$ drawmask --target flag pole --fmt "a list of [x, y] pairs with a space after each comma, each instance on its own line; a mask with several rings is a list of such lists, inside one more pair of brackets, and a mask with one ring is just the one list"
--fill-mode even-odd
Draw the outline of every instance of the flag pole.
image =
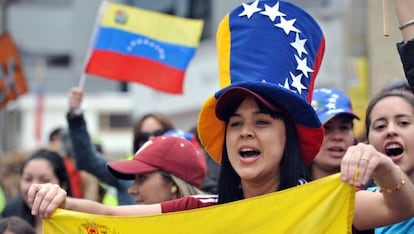
[[35, 103], [34, 126], [34, 136], [36, 144], [40, 144], [42, 140], [43, 130], [43, 122], [45, 107], [45, 95], [46, 90], [45, 86], [45, 82], [44, 80], [47, 67], [46, 59], [38, 57], [40, 58], [36, 58], [35, 65], [35, 78], [36, 76], [35, 82], [36, 86], [35, 91]]
[[89, 41], [88, 47], [84, 60], [83, 64], [82, 71], [78, 85], [79, 88], [83, 89], [85, 82], [86, 78], [86, 74], [85, 72], [86, 66], [91, 56], [97, 33], [102, 16], [105, 8], [109, 2], [108, 0], [103, 0], [98, 11], [94, 26], [91, 37]]
[[383, 0], [383, 33], [385, 37], [389, 36], [389, 1], [387, 0]]

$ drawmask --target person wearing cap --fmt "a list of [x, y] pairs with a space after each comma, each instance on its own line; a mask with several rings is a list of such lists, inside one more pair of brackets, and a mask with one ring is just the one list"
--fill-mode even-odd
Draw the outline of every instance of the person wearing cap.
[[196, 194], [204, 193], [199, 189], [206, 174], [206, 165], [203, 157], [191, 142], [184, 138], [172, 136], [160, 136], [151, 139], [144, 144], [137, 152], [132, 160], [116, 161], [107, 163], [108, 167], [111, 174], [120, 179], [127, 180], [135, 180], [129, 189], [129, 193], [135, 197], [137, 204], [151, 204]]
[[[158, 204], [117, 207], [106, 207], [100, 204], [66, 198], [65, 194], [55, 186], [50, 184], [33, 185], [28, 193], [33, 205], [32, 214], [48, 218], [57, 207], [98, 214], [115, 215], [142, 215], [157, 214], [192, 209], [235, 201], [267, 194], [301, 185], [310, 180], [305, 167], [314, 159], [323, 141], [324, 130], [316, 113], [310, 103], [315, 79], [324, 55], [324, 36], [317, 22], [306, 12], [289, 2], [270, 0], [244, 3], [231, 11], [220, 23], [217, 34], [217, 41], [220, 83], [221, 89], [205, 101], [201, 108], [198, 119], [198, 129], [201, 142], [210, 156], [222, 166], [218, 183], [218, 196], [191, 196]], [[368, 229], [382, 224], [396, 222], [414, 215], [414, 186], [400, 170], [395, 167], [391, 159], [379, 153], [371, 145], [359, 144], [349, 148], [341, 163], [341, 179], [348, 184], [359, 186], [368, 182], [370, 176], [385, 187], [394, 188], [397, 183], [398, 188], [389, 193], [375, 193], [362, 191], [355, 193], [355, 207], [352, 224], [358, 229]], [[376, 212], [371, 211], [375, 206]]]
[[353, 146], [356, 142], [356, 138], [353, 129], [354, 125], [353, 121], [361, 119], [352, 111], [352, 106], [351, 101], [347, 95], [341, 90], [334, 88], [321, 88], [314, 90], [311, 104], [317, 113], [318, 117], [324, 128], [324, 136], [322, 144], [318, 153], [310, 166], [310, 171], [312, 179], [317, 179], [340, 172], [340, 167], [342, 159], [348, 147]]

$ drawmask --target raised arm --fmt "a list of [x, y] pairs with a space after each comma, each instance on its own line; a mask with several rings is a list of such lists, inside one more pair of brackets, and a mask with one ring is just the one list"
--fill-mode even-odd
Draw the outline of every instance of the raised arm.
[[87, 127], [83, 114], [80, 110], [83, 97], [83, 91], [79, 88], [72, 88], [69, 94], [69, 112], [67, 116], [70, 137], [72, 142], [76, 164], [78, 169], [87, 171], [97, 177], [102, 182], [114, 187], [118, 190], [119, 204], [134, 204], [135, 202], [132, 196], [128, 195], [128, 189], [131, 185], [131, 181], [124, 180], [120, 180], [111, 175], [106, 166], [108, 159], [94, 149]]
[[59, 187], [57, 184], [48, 184], [34, 184], [29, 188], [28, 195], [28, 199], [32, 209], [32, 215], [36, 215], [43, 218], [49, 218], [56, 209], [60, 208], [93, 214], [123, 216], [139, 216], [161, 214], [161, 204], [141, 205], [109, 206], [104, 205], [100, 203], [85, 199], [68, 198], [65, 190]]
[[[355, 196], [354, 225], [358, 230], [364, 230], [387, 225], [401, 221], [414, 216], [414, 187], [410, 180], [400, 168], [396, 166], [390, 158], [379, 152], [371, 145], [360, 143], [358, 145], [349, 147], [341, 163], [341, 178], [348, 183], [360, 186], [367, 183], [370, 178], [373, 178], [379, 186], [383, 188], [383, 192], [371, 192], [362, 190], [357, 192]], [[358, 173], [357, 181], [353, 181], [357, 169]]]
[[397, 43], [397, 47], [404, 70], [405, 75], [408, 82], [410, 86], [412, 91], [414, 92], [414, 0], [394, 0], [394, 4], [399, 25], [400, 31], [404, 42]]
[[403, 40], [405, 43], [410, 40], [414, 39], [414, 0], [394, 0], [394, 5], [400, 29]]

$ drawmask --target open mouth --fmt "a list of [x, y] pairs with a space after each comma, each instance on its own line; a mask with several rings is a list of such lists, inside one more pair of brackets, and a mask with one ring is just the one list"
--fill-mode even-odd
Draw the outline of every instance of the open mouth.
[[345, 151], [342, 147], [330, 147], [328, 150], [328, 151], [337, 152], [341, 153]]
[[239, 153], [243, 158], [256, 157], [260, 154], [260, 151], [250, 148], [244, 148], [246, 149], [242, 149]]
[[393, 143], [395, 144], [391, 144], [387, 146], [386, 147], [385, 152], [387, 156], [392, 157], [398, 156], [399, 155], [403, 153], [404, 149], [401, 145], [397, 144]]

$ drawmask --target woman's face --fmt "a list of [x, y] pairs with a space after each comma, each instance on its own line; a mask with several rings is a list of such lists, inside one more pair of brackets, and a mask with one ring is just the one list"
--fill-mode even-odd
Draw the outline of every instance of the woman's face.
[[226, 130], [226, 144], [229, 160], [232, 166], [243, 181], [257, 182], [262, 183], [266, 181], [273, 181], [279, 177], [279, 167], [285, 147], [286, 139], [286, 132], [284, 123], [282, 119], [275, 119], [270, 115], [260, 111], [255, 99], [246, 97], [236, 111], [234, 115], [230, 117]]
[[387, 97], [379, 101], [372, 110], [369, 117], [371, 121], [369, 128], [368, 140], [378, 151], [387, 155], [408, 174], [412, 173], [414, 169], [414, 111], [412, 106], [407, 101], [400, 97], [391, 96], [393, 97]]
[[134, 196], [137, 204], [152, 204], [170, 200], [177, 198], [176, 193], [171, 191], [173, 184], [166, 181], [160, 171], [156, 171], [158, 172], [154, 172], [143, 174], [136, 174], [134, 183], [129, 187], [128, 193]]
[[60, 183], [54, 172], [52, 165], [45, 159], [38, 158], [28, 161], [23, 169], [21, 178], [20, 183], [20, 190], [23, 197], [26, 203], [29, 204], [27, 201], [27, 193], [29, 188], [32, 184], [39, 183], [47, 183], [60, 184]]
[[150, 133], [155, 132], [155, 131], [163, 129], [163, 127], [159, 121], [155, 118], [150, 116], [151, 117], [146, 118], [142, 123], [141, 129], [140, 130], [141, 132]]
[[162, 135], [165, 131], [165, 130], [160, 122], [155, 118], [150, 116], [151, 117], [147, 117], [142, 123], [139, 136], [139, 142], [138, 146], [139, 148], [147, 141], [152, 137]]
[[332, 171], [334, 172], [339, 171], [340, 164], [343, 157], [348, 147], [354, 144], [355, 139], [353, 131], [353, 118], [348, 116], [336, 116], [324, 124], [324, 128], [325, 132], [323, 142], [317, 155], [314, 160], [313, 165], [319, 168], [324, 171]]

